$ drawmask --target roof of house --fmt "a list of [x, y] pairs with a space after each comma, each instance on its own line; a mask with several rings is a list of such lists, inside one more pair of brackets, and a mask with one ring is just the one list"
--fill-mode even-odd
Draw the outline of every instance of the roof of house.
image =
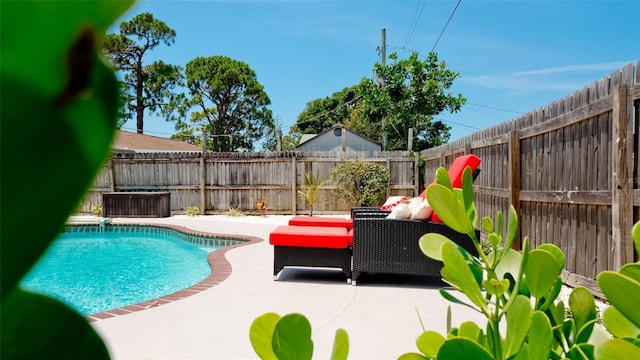
[[112, 148], [115, 150], [128, 150], [149, 152], [150, 151], [202, 151], [200, 147], [181, 141], [154, 136], [123, 131], [119, 131], [116, 132]]
[[381, 145], [365, 136], [364, 136], [353, 131], [341, 124], [334, 124], [334, 125], [318, 134], [303, 134], [297, 146], [299, 146], [311, 140], [337, 128], [340, 128], [350, 132], [350, 133], [368, 141], [374, 144], [379, 145]]

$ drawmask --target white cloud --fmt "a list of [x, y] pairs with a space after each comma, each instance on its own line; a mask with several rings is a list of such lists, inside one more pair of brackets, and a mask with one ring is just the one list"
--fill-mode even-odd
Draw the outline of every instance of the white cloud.
[[562, 73], [577, 72], [607, 71], [613, 71], [622, 68], [634, 61], [623, 62], [625, 61], [619, 61], [617, 62], [611, 62], [590, 64], [572, 65], [558, 67], [554, 67], [518, 72], [511, 74], [514, 76], [522, 76], [541, 75]]

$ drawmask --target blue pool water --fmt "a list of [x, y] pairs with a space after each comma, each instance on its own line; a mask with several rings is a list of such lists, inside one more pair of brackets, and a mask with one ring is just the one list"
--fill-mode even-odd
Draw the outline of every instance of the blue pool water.
[[207, 260], [208, 253], [217, 247], [196, 245], [170, 235], [129, 232], [84, 233], [80, 232], [62, 233], [21, 282], [22, 286], [26, 289], [48, 295], [66, 303], [84, 315], [88, 315], [157, 298], [191, 286], [206, 278], [212, 272]]

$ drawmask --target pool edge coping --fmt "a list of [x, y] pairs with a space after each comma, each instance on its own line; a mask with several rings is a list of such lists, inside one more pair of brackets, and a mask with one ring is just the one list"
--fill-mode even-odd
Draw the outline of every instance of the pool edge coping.
[[[207, 259], [211, 272], [205, 279], [191, 286], [158, 298], [122, 307], [116, 308], [85, 316], [88, 322], [93, 322], [118, 316], [121, 316], [174, 302], [199, 293], [209, 289], [221, 283], [231, 275], [232, 271], [232, 267], [230, 263], [226, 258], [226, 252], [237, 248], [254, 244], [264, 241], [265, 240], [257, 236], [221, 234], [196, 230], [183, 226], [169, 224], [147, 223], [129, 223], [125, 224], [110, 224], [110, 226], [136, 226], [168, 228], [192, 236], [215, 237], [230, 240], [238, 240], [242, 242], [219, 248], [209, 253]], [[83, 223], [69, 222], [64, 225], [87, 225], [87, 223]]]

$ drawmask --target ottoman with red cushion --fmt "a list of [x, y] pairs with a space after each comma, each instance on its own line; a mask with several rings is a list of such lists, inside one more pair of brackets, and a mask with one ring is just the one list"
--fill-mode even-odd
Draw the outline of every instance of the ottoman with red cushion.
[[269, 239], [270, 244], [274, 246], [274, 280], [278, 279], [278, 275], [286, 266], [341, 268], [347, 278], [347, 283], [351, 283], [351, 248], [353, 241], [353, 232], [345, 227], [327, 226], [314, 226], [282, 225], [273, 230], [270, 234]]

